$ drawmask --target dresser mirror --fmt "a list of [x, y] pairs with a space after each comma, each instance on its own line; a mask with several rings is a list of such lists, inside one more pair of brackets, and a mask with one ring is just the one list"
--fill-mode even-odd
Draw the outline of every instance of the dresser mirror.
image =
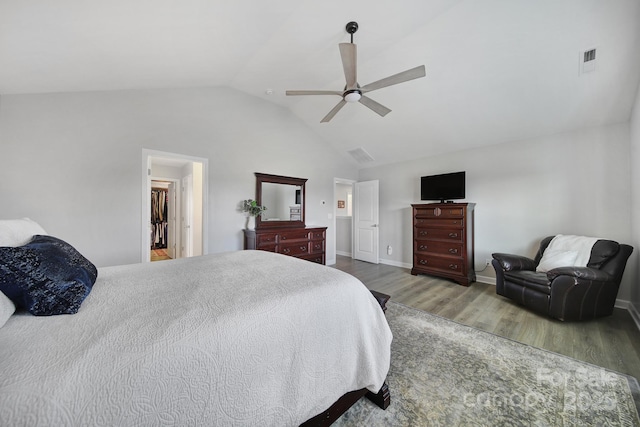
[[255, 173], [256, 179], [256, 202], [261, 205], [267, 208], [262, 215], [256, 217], [256, 228], [297, 227], [305, 227], [305, 184], [308, 179], [289, 177], [259, 173]]

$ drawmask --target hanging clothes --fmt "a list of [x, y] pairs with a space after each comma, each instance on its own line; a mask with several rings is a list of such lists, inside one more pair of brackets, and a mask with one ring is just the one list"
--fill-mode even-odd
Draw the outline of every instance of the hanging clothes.
[[167, 220], [168, 206], [168, 194], [166, 189], [152, 189], [151, 194], [151, 249], [167, 248], [167, 238], [168, 224]]

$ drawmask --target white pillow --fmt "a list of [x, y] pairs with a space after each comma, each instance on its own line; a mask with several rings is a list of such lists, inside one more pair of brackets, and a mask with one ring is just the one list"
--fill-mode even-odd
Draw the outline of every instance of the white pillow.
[[11, 220], [0, 220], [0, 247], [15, 247], [22, 246], [29, 242], [33, 235], [47, 235], [46, 231], [37, 223], [31, 219], [24, 217], [26, 218]]
[[12, 316], [15, 311], [15, 306], [11, 300], [2, 292], [0, 290], [0, 328], [5, 324], [8, 319]]
[[544, 252], [539, 264], [536, 269], [537, 272], [546, 272], [555, 268], [561, 267], [574, 266], [578, 255], [578, 251], [551, 250], [547, 248]]

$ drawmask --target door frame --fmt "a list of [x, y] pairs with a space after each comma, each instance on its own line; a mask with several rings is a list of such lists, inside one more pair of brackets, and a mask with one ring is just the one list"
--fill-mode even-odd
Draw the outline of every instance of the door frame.
[[[333, 212], [332, 216], [333, 218], [333, 253], [335, 258], [331, 260], [327, 260], [327, 265], [334, 265], [337, 261], [337, 203], [338, 197], [336, 189], [337, 184], [351, 185], [353, 195], [353, 187], [357, 181], [355, 180], [339, 178], [334, 178], [333, 183]], [[353, 215], [352, 217], [352, 223], [351, 256], [353, 259], [353, 238], [354, 234], [353, 229]], [[352, 210], [354, 207], [352, 205]]]
[[209, 199], [209, 181], [208, 176], [209, 172], [208, 159], [199, 157], [155, 150], [145, 149], [143, 147], [141, 159], [141, 218], [140, 226], [141, 244], [141, 262], [150, 262], [150, 235], [149, 231], [151, 204], [150, 198], [151, 186], [151, 166], [153, 158], [157, 158], [181, 160], [187, 162], [196, 162], [202, 164], [202, 254], [208, 254], [208, 237]]

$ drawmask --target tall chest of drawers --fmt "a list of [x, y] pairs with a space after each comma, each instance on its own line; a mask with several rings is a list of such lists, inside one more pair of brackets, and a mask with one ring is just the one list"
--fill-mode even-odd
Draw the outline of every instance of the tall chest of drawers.
[[245, 249], [253, 249], [269, 251], [295, 257], [322, 264], [326, 264], [325, 253], [326, 227], [307, 227], [303, 228], [277, 229], [266, 229], [244, 230], [245, 240], [244, 238]]
[[473, 232], [475, 203], [433, 203], [431, 204], [413, 204], [413, 267], [411, 271], [411, 275], [424, 274], [450, 279], [462, 285], [467, 286], [476, 279], [474, 268], [474, 239]]

